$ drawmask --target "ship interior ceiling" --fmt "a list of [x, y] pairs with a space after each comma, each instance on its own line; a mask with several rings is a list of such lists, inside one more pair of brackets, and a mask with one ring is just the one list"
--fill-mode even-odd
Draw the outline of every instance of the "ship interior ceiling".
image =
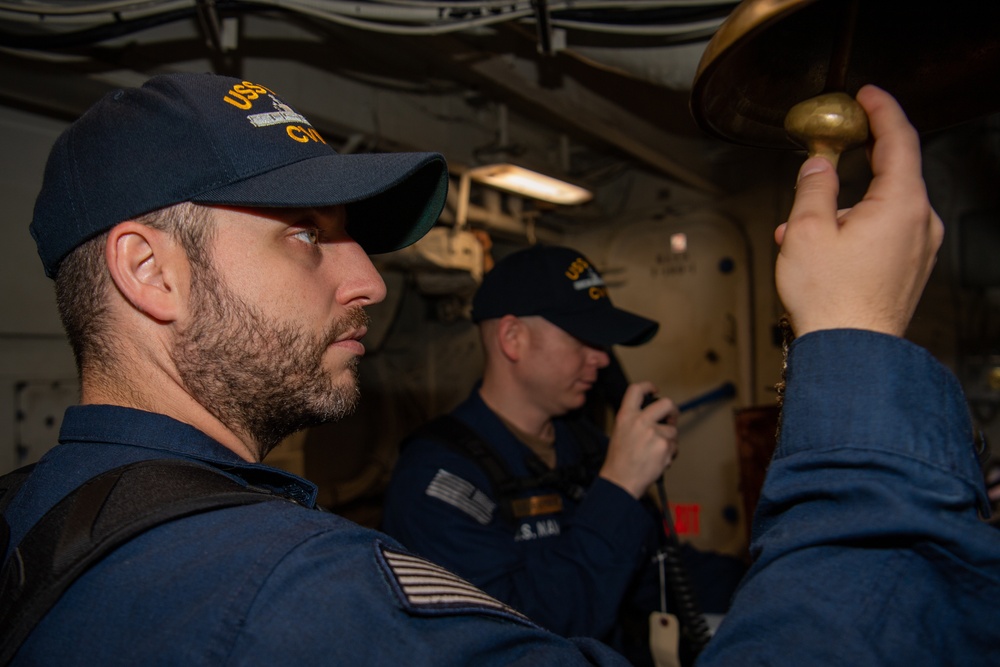
[[[691, 110], [692, 82], [708, 40], [738, 3], [723, 0], [507, 1], [392, 0], [247, 2], [176, 0], [76, 2], [0, 0], [0, 125], [6, 234], [0, 265], [3, 277], [0, 381], [0, 466], [4, 471], [36, 459], [55, 443], [62, 409], [76, 400], [75, 368], [27, 228], [48, 149], [60, 130], [105, 92], [167, 71], [215, 71], [277, 89], [340, 152], [439, 151], [452, 171], [448, 203], [438, 225], [412, 248], [374, 258], [390, 290], [385, 302], [375, 307], [360, 374], [363, 399], [356, 414], [340, 422], [310, 429], [289, 438], [268, 459], [319, 484], [320, 503], [364, 524], [378, 525], [381, 498], [403, 437], [425, 420], [447, 411], [467, 395], [481, 369], [478, 333], [468, 318], [470, 298], [491, 260], [537, 241], [575, 246], [602, 268], [616, 304], [660, 321], [662, 329], [648, 345], [613, 351], [627, 377], [652, 379], [662, 393], [692, 407], [681, 416], [681, 455], [666, 476], [679, 533], [699, 546], [742, 554], [753, 492], [767, 464], [759, 449], [771, 445], [782, 359], [781, 305], [774, 287], [774, 228], [787, 217], [803, 152], [756, 147], [714, 137], [700, 127]], [[946, 242], [908, 335], [957, 372], [966, 389], [976, 423], [988, 435], [1000, 427], [1000, 260], [1000, 115], [988, 114], [923, 135], [925, 176], [932, 201], [947, 226]], [[551, 204], [484, 185], [472, 177], [475, 167], [508, 162], [585, 187], [593, 198], [575, 205]], [[840, 160], [843, 205], [858, 201], [871, 178], [863, 149], [853, 149]], [[596, 404], [594, 418], [609, 420], [608, 406]]]

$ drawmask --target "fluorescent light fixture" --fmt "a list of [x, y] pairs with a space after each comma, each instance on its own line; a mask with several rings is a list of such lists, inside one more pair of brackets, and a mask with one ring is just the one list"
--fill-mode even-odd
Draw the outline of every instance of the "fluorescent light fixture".
[[580, 204], [592, 199], [592, 193], [585, 189], [524, 168], [509, 164], [494, 164], [474, 168], [468, 171], [470, 179], [503, 190], [527, 197], [556, 204], [569, 205]]

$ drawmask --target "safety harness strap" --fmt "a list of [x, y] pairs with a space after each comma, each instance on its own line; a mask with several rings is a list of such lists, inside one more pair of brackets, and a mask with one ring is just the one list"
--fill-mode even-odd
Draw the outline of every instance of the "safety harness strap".
[[579, 500], [596, 475], [602, 461], [603, 453], [594, 435], [571, 419], [566, 421], [582, 451], [581, 463], [573, 466], [562, 466], [552, 470], [530, 451], [526, 458], [526, 465], [533, 475], [526, 477], [515, 477], [493, 446], [486, 442], [476, 431], [454, 416], [447, 413], [429, 421], [406, 440], [431, 439], [442, 443], [476, 463], [489, 478], [495, 498], [500, 506], [504, 517], [509, 521], [514, 522], [514, 513], [512, 503], [520, 492], [546, 486], [565, 493], [568, 497]]
[[9, 545], [10, 533], [10, 527], [5, 517], [6, 508], [33, 470], [35, 464], [29, 464], [4, 475], [0, 477], [0, 553], [5, 554]]
[[[54, 506], [32, 527], [0, 569], [0, 664], [7, 664], [33, 629], [75, 580], [92, 566], [120, 546], [149, 529], [173, 520], [216, 509], [286, 499], [264, 491], [250, 489], [210, 468], [189, 461], [160, 459], [137, 462], [110, 470], [89, 480]], [[17, 470], [7, 486], [7, 475], [0, 479], [0, 488], [9, 488], [1, 500], [5, 506], [17, 489], [9, 490], [13, 484], [20, 485], [26, 475]]]

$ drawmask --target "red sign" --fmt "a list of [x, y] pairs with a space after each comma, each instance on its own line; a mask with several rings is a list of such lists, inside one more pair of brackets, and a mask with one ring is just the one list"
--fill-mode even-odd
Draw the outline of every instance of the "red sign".
[[700, 512], [700, 504], [671, 504], [671, 508], [674, 516], [674, 526], [675, 530], [678, 535], [700, 535], [700, 524], [699, 520]]

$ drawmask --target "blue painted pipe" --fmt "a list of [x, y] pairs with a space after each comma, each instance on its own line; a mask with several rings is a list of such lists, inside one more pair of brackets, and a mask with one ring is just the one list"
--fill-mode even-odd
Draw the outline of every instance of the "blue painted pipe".
[[704, 404], [727, 398], [734, 397], [736, 390], [734, 383], [726, 382], [720, 386], [679, 405], [678, 410], [682, 413]]

